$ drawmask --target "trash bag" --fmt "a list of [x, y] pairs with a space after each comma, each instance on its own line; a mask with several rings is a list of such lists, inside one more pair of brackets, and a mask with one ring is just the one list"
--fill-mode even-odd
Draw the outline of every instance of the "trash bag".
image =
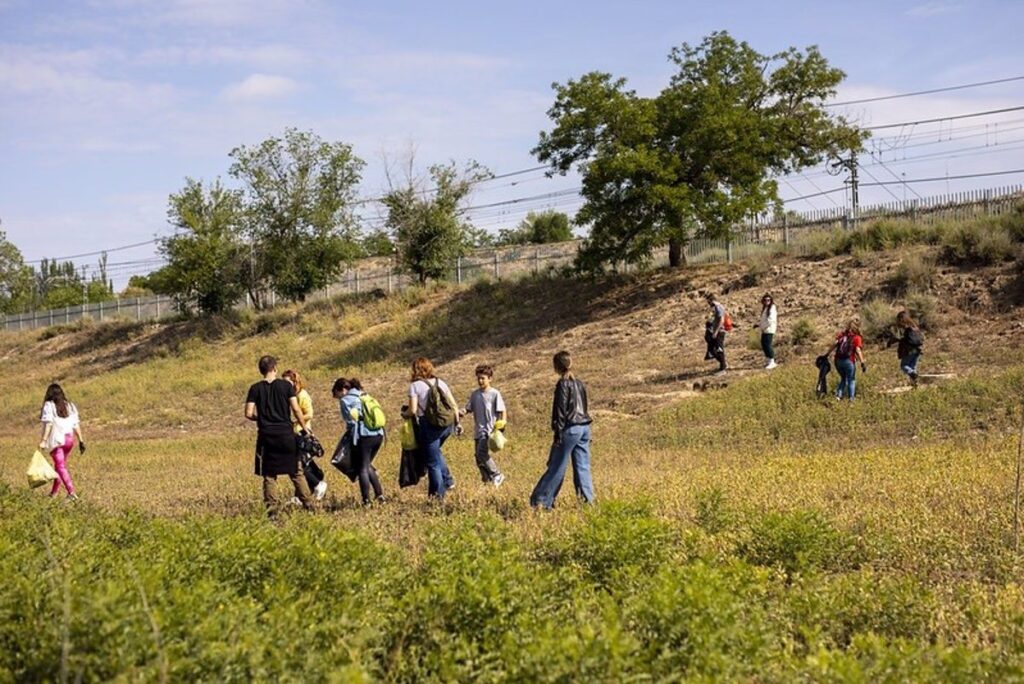
[[410, 417], [404, 421], [400, 429], [400, 440], [403, 451], [407, 450], [412, 451], [418, 448], [413, 421]]
[[502, 430], [495, 429], [491, 433], [488, 439], [488, 448], [490, 452], [498, 452], [505, 448], [507, 440]]
[[353, 459], [351, 442], [344, 434], [339, 440], [331, 459], [331, 464], [349, 479], [350, 481], [355, 482], [359, 474], [359, 470]]
[[306, 454], [311, 458], [317, 458], [323, 456], [325, 451], [323, 446], [312, 432], [304, 431], [296, 436], [296, 441], [297, 449], [301, 454]]
[[422, 478], [426, 476], [426, 465], [423, 457], [418, 449], [402, 449], [399, 473], [399, 483], [400, 489], [418, 484]]
[[49, 462], [41, 452], [36, 450], [32, 456], [26, 474], [30, 488], [36, 488], [50, 483], [57, 479], [58, 475]]

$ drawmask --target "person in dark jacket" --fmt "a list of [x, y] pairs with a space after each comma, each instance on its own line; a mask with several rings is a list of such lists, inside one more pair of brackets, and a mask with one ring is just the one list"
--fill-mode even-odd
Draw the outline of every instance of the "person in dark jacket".
[[592, 503], [595, 497], [590, 466], [591, 417], [588, 412], [588, 398], [585, 384], [571, 373], [572, 359], [568, 351], [561, 351], [553, 357], [553, 367], [560, 377], [555, 388], [552, 409], [552, 423], [553, 439], [546, 470], [535, 487], [530, 498], [530, 506], [551, 509], [560, 490], [569, 463], [571, 459], [575, 489], [578, 497], [587, 503]]
[[902, 310], [897, 314], [896, 323], [901, 332], [901, 336], [898, 340], [897, 347], [897, 354], [901, 370], [910, 379], [912, 387], [916, 387], [918, 379], [917, 364], [921, 353], [924, 340], [923, 335], [918, 324], [906, 310]]

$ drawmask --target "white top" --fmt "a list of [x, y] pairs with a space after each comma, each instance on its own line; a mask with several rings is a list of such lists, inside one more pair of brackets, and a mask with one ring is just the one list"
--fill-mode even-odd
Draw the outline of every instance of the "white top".
[[762, 311], [760, 318], [759, 325], [760, 328], [763, 333], [774, 334], [777, 332], [777, 308], [773, 302], [766, 310]]
[[46, 401], [43, 406], [40, 419], [43, 424], [52, 423], [53, 427], [47, 442], [47, 450], [51, 451], [55, 448], [64, 444], [68, 434], [72, 434], [75, 428], [79, 426], [79, 416], [76, 406], [68, 401], [68, 417], [59, 416], [54, 402]]
[[421, 418], [424, 414], [431, 387], [435, 382], [439, 383], [439, 387], [441, 391], [446, 393], [450, 399], [453, 407], [457, 406], [452, 393], [449, 387], [444, 381], [437, 378], [433, 378], [428, 381], [424, 380], [417, 380], [410, 385], [409, 394], [410, 398], [415, 396], [417, 399], [417, 408], [416, 415]]

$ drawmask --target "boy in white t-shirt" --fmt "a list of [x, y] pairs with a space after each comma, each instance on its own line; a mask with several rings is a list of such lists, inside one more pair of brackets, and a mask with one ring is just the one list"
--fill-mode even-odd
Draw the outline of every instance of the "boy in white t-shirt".
[[470, 396], [463, 414], [473, 413], [475, 428], [474, 436], [476, 462], [479, 468], [483, 482], [499, 487], [505, 479], [489, 452], [488, 442], [491, 434], [495, 429], [504, 429], [507, 416], [506, 407], [500, 391], [490, 385], [494, 369], [489, 365], [479, 365], [475, 370], [478, 387]]

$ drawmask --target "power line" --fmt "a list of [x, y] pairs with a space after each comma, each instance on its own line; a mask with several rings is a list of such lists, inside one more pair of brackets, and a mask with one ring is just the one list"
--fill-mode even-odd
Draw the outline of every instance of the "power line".
[[915, 183], [934, 182], [996, 176], [1017, 174], [1024, 173], [1024, 168], [1017, 169], [993, 172], [979, 173], [915, 179], [908, 179], [900, 181], [887, 181], [871, 183], [862, 183], [861, 186], [877, 186], [894, 185], [904, 183]]
[[[902, 200], [894, 193], [886, 186], [883, 185], [883, 189], [895, 200], [898, 202]], [[865, 173], [872, 179], [877, 182], [879, 180], [872, 173], [865, 168], [861, 166], [861, 170]], [[907, 187], [905, 183], [904, 182], [904, 187]]]
[[79, 258], [94, 256], [101, 256], [106, 253], [116, 252], [157, 243], [162, 238], [155, 238], [150, 240], [97, 251], [65, 256], [28, 261], [23, 262], [26, 264], [39, 264], [45, 261], [67, 261]]
[[962, 119], [1003, 113], [1024, 110], [1024, 106], [1017, 106], [1013, 107], [971, 113], [967, 114], [946, 116], [942, 117], [905, 122], [880, 125], [860, 128], [867, 131], [894, 128]]
[[835, 107], [848, 105], [859, 104], [931, 94], [953, 91], [1016, 81], [1024, 80], [1024, 75], [1006, 78], [965, 84], [932, 89], [892, 95], [858, 99], [826, 104], [825, 107]]
[[[878, 164], [882, 166], [884, 170], [885, 170], [897, 180], [903, 180], [894, 172], [878, 157], [876, 160]], [[919, 200], [924, 198], [914, 189], [907, 184], [902, 182], [905, 192], [908, 188]]]

